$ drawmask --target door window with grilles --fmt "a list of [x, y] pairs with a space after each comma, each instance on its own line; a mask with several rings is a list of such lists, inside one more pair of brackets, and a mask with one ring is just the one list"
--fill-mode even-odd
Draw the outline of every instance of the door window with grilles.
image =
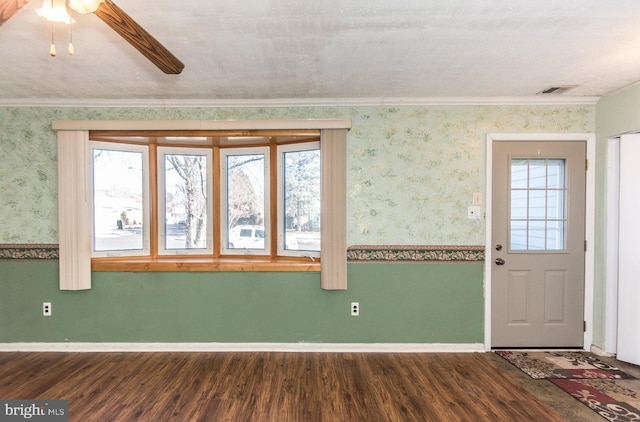
[[510, 250], [543, 251], [561, 251], [566, 249], [566, 227], [567, 223], [566, 200], [567, 196], [566, 177], [566, 164], [564, 159], [525, 159], [518, 158], [511, 159], [510, 170]]

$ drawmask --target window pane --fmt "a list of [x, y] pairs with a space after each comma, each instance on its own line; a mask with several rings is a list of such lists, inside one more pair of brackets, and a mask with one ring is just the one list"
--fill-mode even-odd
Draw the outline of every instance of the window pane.
[[565, 241], [566, 217], [565, 204], [567, 192], [565, 184], [565, 159], [511, 159], [511, 176], [510, 231], [510, 250], [561, 250], [565, 248]]
[[207, 208], [207, 180], [208, 168], [207, 155], [164, 154], [165, 204], [165, 249], [206, 249], [208, 244], [207, 227], [211, 220]]
[[308, 151], [293, 151], [284, 153], [284, 207], [285, 229], [284, 233], [285, 241], [285, 250], [297, 250], [320, 251], [320, 150], [310, 150]]
[[528, 221], [528, 235], [527, 250], [545, 250], [545, 235], [546, 237], [545, 228], [545, 221]]
[[565, 162], [561, 159], [554, 160], [548, 160], [548, 188], [564, 188], [565, 183], [564, 181], [565, 173], [564, 166]]
[[535, 159], [529, 161], [529, 188], [542, 188], [546, 187], [546, 164], [547, 160], [543, 159]]
[[264, 220], [265, 212], [265, 154], [249, 154], [245, 155], [226, 155], [227, 184], [227, 196], [226, 200], [227, 206], [228, 242], [227, 249], [250, 249], [265, 250]]
[[143, 250], [143, 153], [133, 151], [122, 151], [93, 148], [93, 229], [94, 251]]
[[528, 186], [528, 160], [524, 159], [513, 159], [511, 165], [511, 189], [526, 189]]
[[510, 248], [513, 250], [527, 250], [527, 221], [511, 221], [510, 234], [511, 232], [510, 243]]
[[549, 221], [547, 224], [547, 242], [546, 249], [551, 250], [561, 250], [565, 249], [565, 221]]
[[561, 220], [565, 218], [565, 213], [564, 200], [565, 190], [549, 190], [547, 193], [547, 218]]
[[512, 190], [511, 195], [511, 219], [526, 219], [528, 207], [527, 202], [527, 190]]
[[529, 190], [529, 219], [544, 219], [546, 212], [546, 191], [542, 190]]

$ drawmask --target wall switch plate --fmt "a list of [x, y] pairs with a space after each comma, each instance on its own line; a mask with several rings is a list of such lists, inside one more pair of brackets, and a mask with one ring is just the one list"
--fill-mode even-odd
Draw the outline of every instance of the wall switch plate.
[[43, 305], [43, 316], [50, 316], [52, 315], [51, 304], [50, 302], [44, 302]]
[[474, 192], [473, 195], [473, 200], [472, 204], [475, 205], [481, 205], [482, 203], [482, 193], [480, 192]]
[[351, 316], [359, 316], [359, 302], [352, 302], [351, 305]]

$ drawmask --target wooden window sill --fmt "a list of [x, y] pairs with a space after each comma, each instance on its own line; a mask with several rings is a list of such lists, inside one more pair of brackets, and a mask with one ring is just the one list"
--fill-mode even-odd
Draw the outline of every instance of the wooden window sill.
[[92, 258], [91, 270], [95, 272], [151, 272], [158, 271], [167, 272], [171, 271], [178, 272], [195, 272], [226, 271], [231, 272], [235, 271], [242, 272], [320, 272], [320, 263], [318, 259], [313, 260], [309, 258], [279, 258], [275, 259], [263, 258], [242, 258], [172, 257], [151, 258], [143, 257], [120, 257], [116, 258]]

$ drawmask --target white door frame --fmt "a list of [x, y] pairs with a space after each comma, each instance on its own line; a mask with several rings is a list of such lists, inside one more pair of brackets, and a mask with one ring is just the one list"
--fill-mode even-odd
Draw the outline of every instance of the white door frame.
[[607, 215], [606, 220], [605, 295], [605, 311], [604, 354], [617, 354], [618, 307], [618, 288], [619, 242], [620, 168], [620, 136], [607, 139], [606, 195], [606, 209]]
[[485, 208], [486, 213], [485, 240], [484, 292], [485, 300], [485, 335], [484, 344], [487, 351], [491, 350], [491, 286], [492, 254], [493, 250], [491, 240], [492, 214], [492, 189], [493, 167], [492, 157], [494, 141], [574, 141], [586, 142], [587, 158], [589, 164], [586, 176], [586, 189], [585, 236], [588, 246], [585, 255], [584, 318], [586, 322], [586, 328], [583, 345], [584, 350], [590, 350], [593, 336], [593, 315], [595, 242], [595, 181], [596, 139], [594, 133], [495, 133], [486, 135], [486, 155]]

